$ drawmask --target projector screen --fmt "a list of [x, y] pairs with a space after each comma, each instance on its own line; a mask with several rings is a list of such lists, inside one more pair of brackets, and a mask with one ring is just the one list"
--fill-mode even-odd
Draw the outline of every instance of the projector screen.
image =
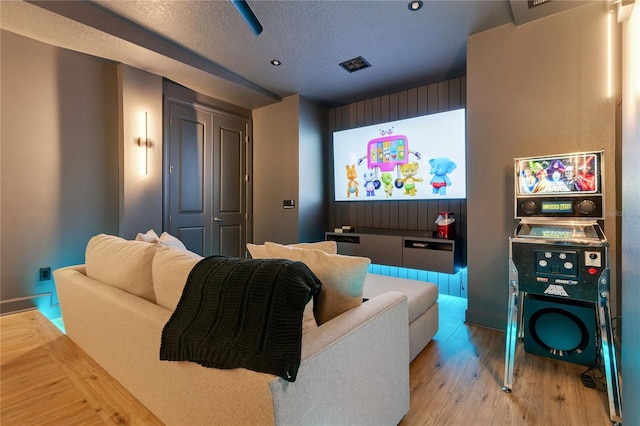
[[335, 201], [427, 200], [466, 199], [466, 119], [465, 108], [440, 113], [334, 132], [333, 139], [334, 194]]

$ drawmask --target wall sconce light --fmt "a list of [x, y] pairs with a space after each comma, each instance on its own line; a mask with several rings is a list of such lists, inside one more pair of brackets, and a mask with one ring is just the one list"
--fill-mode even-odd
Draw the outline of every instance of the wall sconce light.
[[138, 137], [136, 142], [139, 147], [144, 147], [145, 151], [144, 154], [144, 175], [148, 175], [149, 151], [150, 146], [151, 147], [152, 143], [148, 136], [148, 114], [145, 110], [144, 119], [144, 131], [145, 135], [143, 139], [143, 137]]

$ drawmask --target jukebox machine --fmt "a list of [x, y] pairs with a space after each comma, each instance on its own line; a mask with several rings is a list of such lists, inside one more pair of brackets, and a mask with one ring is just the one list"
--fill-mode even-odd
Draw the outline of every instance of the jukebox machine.
[[616, 425], [622, 422], [620, 386], [610, 310], [610, 295], [608, 242], [598, 222], [604, 219], [603, 200], [603, 151], [515, 159], [515, 217], [520, 220], [509, 240], [509, 294], [503, 391], [511, 393], [517, 340], [524, 340], [524, 351], [586, 366], [596, 366], [601, 359], [605, 371], [611, 422]]

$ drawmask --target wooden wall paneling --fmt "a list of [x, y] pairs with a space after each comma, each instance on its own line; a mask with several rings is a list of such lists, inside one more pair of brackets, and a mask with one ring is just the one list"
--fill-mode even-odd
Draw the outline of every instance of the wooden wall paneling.
[[400, 119], [409, 117], [408, 116], [408, 93], [407, 91], [403, 91], [398, 93], [398, 118]]
[[381, 213], [381, 205], [385, 202], [379, 201], [374, 201], [376, 202], [372, 202], [372, 211], [373, 215], [372, 222], [372, 227], [377, 229], [382, 228]]
[[448, 106], [448, 109], [452, 110], [460, 108], [461, 104], [461, 86], [460, 88], [461, 81], [460, 77], [455, 79], [449, 80]]
[[417, 116], [427, 115], [428, 111], [428, 86], [420, 86], [417, 90]]
[[418, 221], [417, 230], [429, 230], [429, 218], [428, 207], [429, 203], [423, 202], [418, 202], [417, 217], [417, 223]]
[[364, 125], [369, 125], [373, 124], [373, 100], [371, 99], [367, 99], [369, 100], [364, 101]]
[[408, 217], [409, 201], [398, 201], [398, 229], [409, 229], [410, 226], [408, 222]]
[[408, 201], [407, 218], [407, 229], [412, 230], [418, 230], [418, 222], [419, 224], [418, 216], [419, 206], [420, 202], [416, 201]]
[[367, 202], [369, 203], [364, 203], [363, 202], [365, 211], [364, 220], [364, 227], [367, 228], [373, 228], [373, 206], [371, 202]]
[[357, 111], [358, 103], [353, 103], [348, 106], [348, 114], [347, 112], [348, 120], [348, 128], [351, 128], [358, 127], [357, 116]]
[[428, 85], [427, 90], [428, 90], [427, 99], [428, 100], [427, 107], [427, 113], [429, 114], [438, 112], [438, 86], [437, 82], [432, 84]]
[[389, 204], [389, 229], [393, 229], [395, 230], [400, 229], [399, 226], [399, 201], [390, 201]]
[[381, 98], [377, 97], [372, 99], [372, 124], [375, 123], [379, 123], [381, 120]]
[[412, 118], [418, 116], [418, 89], [414, 88], [407, 91], [407, 116]]
[[438, 87], [438, 111], [447, 111], [449, 108], [449, 81], [445, 81], [437, 83]]
[[390, 95], [384, 95], [380, 97], [381, 104], [380, 105], [381, 109], [380, 120], [381, 122], [385, 122], [390, 120]]
[[394, 93], [389, 95], [389, 120], [393, 121], [398, 119], [399, 117], [399, 98], [398, 93]]
[[391, 202], [384, 202], [380, 207], [380, 214], [381, 218], [380, 223], [381, 224], [380, 229], [391, 229], [390, 219], [391, 211]]
[[356, 127], [360, 127], [365, 125], [366, 124], [365, 117], [365, 101], [360, 101], [356, 103]]

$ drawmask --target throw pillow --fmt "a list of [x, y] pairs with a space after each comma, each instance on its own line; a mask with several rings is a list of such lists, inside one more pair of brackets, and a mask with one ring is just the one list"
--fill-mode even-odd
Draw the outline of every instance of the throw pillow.
[[166, 232], [163, 232], [160, 237], [158, 243], [163, 246], [175, 248], [183, 250], [187, 250], [186, 246], [177, 238]]
[[185, 250], [168, 247], [159, 247], [153, 260], [152, 267], [153, 288], [156, 296], [156, 303], [161, 306], [173, 311], [176, 307], [180, 299], [189, 274], [194, 266], [203, 258], [195, 253]]
[[250, 243], [247, 243], [246, 246], [252, 259], [261, 259], [268, 258], [268, 254], [265, 246], [263, 245], [258, 245]]
[[119, 237], [103, 234], [91, 237], [86, 248], [85, 256], [86, 276], [148, 300], [155, 303], [156, 298], [154, 293], [151, 270], [152, 263], [156, 250], [156, 245], [140, 241], [129, 241]]
[[159, 241], [159, 237], [154, 230], [150, 230], [146, 232], [148, 233], [142, 234], [143, 233], [138, 233], [135, 239], [135, 241], [143, 241], [149, 243], [156, 243]]
[[322, 287], [318, 297], [318, 302], [314, 309], [316, 322], [321, 325], [348, 310], [358, 306], [362, 303], [363, 287], [370, 262], [368, 258], [335, 254], [329, 254], [319, 250], [284, 246], [268, 242], [264, 244], [270, 257], [301, 261], [307, 265], [321, 281]]
[[[320, 242], [304, 243], [299, 243], [287, 245], [287, 247], [293, 247], [309, 249], [315, 249], [323, 251], [330, 254], [337, 254], [337, 245], [335, 241], [318, 241]], [[268, 258], [269, 256], [266, 249], [265, 245], [259, 245], [248, 243], [246, 246], [250, 254], [253, 259]]]

